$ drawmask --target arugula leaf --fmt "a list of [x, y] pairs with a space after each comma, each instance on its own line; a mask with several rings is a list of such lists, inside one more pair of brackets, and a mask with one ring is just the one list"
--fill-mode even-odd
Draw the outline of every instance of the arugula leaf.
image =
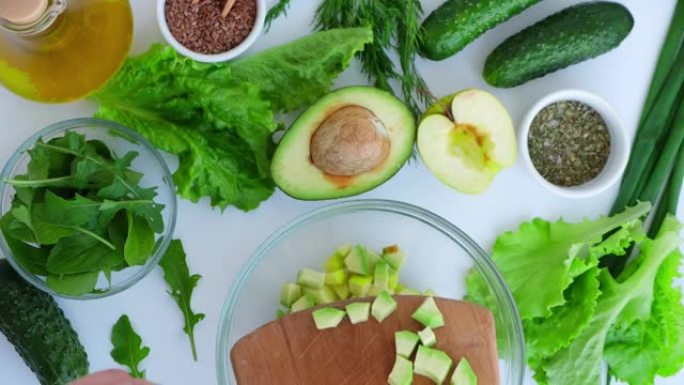
[[648, 213], [651, 207], [649, 203], [641, 203], [612, 217], [601, 217], [595, 220], [578, 223], [567, 223], [561, 220], [553, 223], [538, 219], [522, 224], [518, 231], [505, 233], [498, 237], [493, 248], [493, 258], [510, 288], [517, 303], [522, 319], [544, 318], [550, 316], [554, 307], [563, 305], [566, 301], [563, 294], [575, 277], [598, 265], [598, 257], [608, 249], [628, 245], [644, 232], [622, 231], [617, 234], [626, 239], [602, 241], [602, 236], [615, 229], [626, 228], [630, 229], [640, 225], [639, 219]]
[[135, 332], [127, 315], [122, 315], [112, 328], [111, 339], [113, 349], [110, 354], [114, 361], [129, 368], [131, 376], [135, 378], [145, 378], [145, 371], [138, 368], [141, 363], [148, 355], [150, 351], [149, 347], [143, 346], [141, 337]]
[[60, 197], [48, 190], [45, 194], [45, 203], [34, 203], [31, 210], [33, 227], [37, 240], [42, 244], [54, 244], [64, 237], [70, 236], [79, 231], [87, 232], [82, 226], [93, 220], [97, 216], [100, 204], [89, 199], [77, 195], [74, 200], [67, 200]]
[[95, 271], [96, 272], [87, 272], [78, 274], [56, 275], [47, 275], [46, 285], [61, 294], [77, 296], [93, 292], [97, 283], [99, 272]]
[[100, 104], [96, 116], [121, 123], [136, 130], [158, 148], [179, 156], [179, 167], [173, 176], [179, 195], [194, 202], [208, 196], [213, 206], [223, 209], [231, 205], [246, 211], [254, 209], [273, 193], [275, 186], [270, 175], [270, 162], [274, 147], [271, 136], [279, 127], [273, 113], [305, 106], [328, 92], [335, 78], [369, 39], [369, 29], [360, 28], [315, 34], [289, 44], [287, 49], [273, 49], [233, 63], [213, 65], [201, 64], [177, 55], [172, 48], [155, 45], [145, 54], [129, 59], [115, 77], [92, 97]]
[[46, 267], [49, 272], [53, 274], [74, 274], [100, 271], [104, 269], [119, 265], [122, 261], [120, 254], [114, 250], [104, 245], [98, 240], [86, 235], [78, 234], [61, 239], [52, 249], [48, 258]]
[[126, 261], [129, 266], [144, 265], [151, 255], [155, 245], [155, 239], [154, 232], [145, 219], [128, 212], [127, 216], [128, 222], [128, 235], [124, 247], [124, 256]]
[[162, 233], [164, 229], [164, 225], [162, 213], [165, 206], [157, 203], [153, 200], [126, 200], [120, 201], [104, 200], [100, 206], [100, 221], [108, 223], [119, 211], [124, 210], [129, 213], [136, 214], [145, 220], [155, 233]]
[[192, 293], [198, 282], [201, 277], [200, 275], [190, 275], [186, 260], [186, 255], [180, 240], [173, 240], [170, 245], [160, 264], [164, 272], [164, 278], [170, 289], [169, 293], [174, 299], [183, 313], [184, 321], [184, 325], [183, 330], [189, 337], [193, 358], [197, 362], [197, 354], [194, 335], [194, 329], [197, 324], [204, 319], [205, 315], [200, 313], [194, 313], [191, 307], [191, 301]]

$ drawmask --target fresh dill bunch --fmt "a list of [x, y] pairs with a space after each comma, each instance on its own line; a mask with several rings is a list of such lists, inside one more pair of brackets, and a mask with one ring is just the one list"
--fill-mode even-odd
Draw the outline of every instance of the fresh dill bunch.
[[290, 0], [279, 0], [277, 4], [270, 8], [266, 16], [265, 23], [265, 28], [267, 32], [269, 30], [273, 21], [282, 15], [286, 15], [290, 4]]
[[[420, 0], [321, 0], [315, 14], [314, 25], [315, 30], [325, 30], [337, 28], [370, 27], [374, 33], [374, 39], [359, 55], [362, 71], [374, 86], [394, 94], [393, 83], [401, 83], [401, 98], [413, 112], [418, 117], [430, 101], [426, 84], [416, 67], [415, 62], [418, 52], [422, 30], [420, 22], [423, 12]], [[268, 24], [287, 10], [290, 0], [281, 0], [270, 9], [267, 18]], [[400, 71], [396, 67], [391, 56], [395, 52], [399, 59]]]

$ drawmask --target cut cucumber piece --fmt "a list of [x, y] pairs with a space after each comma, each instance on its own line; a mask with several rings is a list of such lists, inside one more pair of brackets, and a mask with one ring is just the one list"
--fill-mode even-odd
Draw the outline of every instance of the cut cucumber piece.
[[393, 368], [389, 376], [388, 381], [389, 385], [411, 385], [413, 381], [413, 363], [407, 359], [401, 356], [397, 355]]
[[313, 307], [315, 304], [313, 297], [309, 294], [305, 294], [300, 298], [291, 306], [290, 310], [291, 312], [295, 312], [305, 310]]
[[353, 247], [345, 259], [345, 265], [348, 271], [361, 275], [369, 275], [372, 273], [371, 268], [369, 257], [367, 252], [365, 248], [359, 245]]
[[348, 304], [345, 308], [348, 316], [352, 324], [356, 324], [368, 321], [370, 312], [370, 303], [366, 302], [357, 302]]
[[387, 263], [383, 261], [378, 261], [375, 266], [374, 277], [374, 287], [380, 289], [385, 290], [389, 289], [390, 267]]
[[331, 286], [331, 288], [335, 293], [339, 300], [345, 300], [350, 297], [350, 293], [349, 288], [347, 284], [343, 284], [341, 285], [337, 285]]
[[436, 384], [442, 384], [448, 375], [452, 365], [452, 360], [447, 354], [441, 351], [422, 346], [419, 346], [414, 365], [415, 373], [426, 377], [432, 380]]
[[349, 280], [349, 290], [352, 295], [356, 297], [363, 297], [367, 295], [372, 285], [372, 277], [368, 276], [364, 276], [354, 275]]
[[292, 283], [288, 283], [283, 286], [281, 290], [280, 299], [280, 304], [288, 308], [302, 296], [302, 291], [300, 286]]
[[298, 272], [297, 283], [305, 287], [317, 289], [321, 288], [325, 283], [325, 274], [308, 268], [304, 268]]
[[422, 345], [428, 347], [433, 347], [435, 346], [437, 341], [434, 332], [431, 328], [427, 327], [421, 331], [417, 332], [420, 339]]
[[397, 270], [391, 269], [390, 270], [388, 283], [389, 289], [390, 289], [395, 292], [399, 284], [399, 273]]
[[477, 376], [468, 361], [464, 356], [461, 360], [457, 366], [452, 376], [450, 381], [450, 385], [477, 385]]
[[345, 312], [339, 309], [335, 308], [320, 308], [322, 309], [315, 310], [312, 314], [316, 327], [319, 330], [334, 328], [338, 326], [344, 318], [346, 314]]
[[383, 251], [382, 259], [389, 264], [392, 269], [399, 271], [403, 265], [405, 261], [406, 257], [405, 253], [396, 245], [392, 245], [384, 248]]
[[313, 299], [316, 305], [323, 305], [335, 302], [337, 298], [333, 290], [326, 286], [324, 286], [319, 289], [304, 288], [304, 293], [309, 294]]
[[424, 326], [434, 329], [444, 326], [444, 321], [442, 313], [439, 310], [435, 301], [433, 297], [428, 297], [414, 313], [412, 316], [412, 318], [419, 322]]
[[397, 304], [395, 300], [386, 292], [382, 292], [377, 296], [372, 305], [371, 313], [378, 322], [382, 322], [397, 309]]
[[409, 331], [399, 331], [395, 333], [395, 338], [396, 354], [404, 357], [409, 358], [412, 354], [418, 344], [419, 340], [419, 335], [413, 332]]
[[282, 318], [288, 315], [288, 310], [279, 309], [276, 311], [276, 315], [278, 319]]
[[325, 285], [340, 285], [346, 283], [347, 279], [347, 273], [345, 269], [341, 269], [333, 271], [327, 272], [325, 275]]
[[345, 245], [338, 247], [331, 257], [325, 262], [324, 267], [324, 271], [327, 272], [333, 271], [345, 268], [345, 258], [352, 248], [352, 245]]

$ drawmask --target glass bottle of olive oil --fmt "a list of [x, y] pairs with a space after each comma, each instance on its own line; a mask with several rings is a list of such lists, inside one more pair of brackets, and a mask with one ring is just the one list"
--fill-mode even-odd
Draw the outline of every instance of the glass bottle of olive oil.
[[98, 89], [120, 68], [128, 53], [132, 41], [133, 21], [129, 0], [0, 0], [0, 83], [15, 93], [31, 100], [56, 103], [79, 99]]

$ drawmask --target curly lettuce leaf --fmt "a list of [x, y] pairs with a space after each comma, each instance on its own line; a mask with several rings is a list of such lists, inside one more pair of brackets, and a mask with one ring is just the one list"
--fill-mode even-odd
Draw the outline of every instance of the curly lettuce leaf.
[[680, 251], [675, 251], [665, 261], [658, 271], [653, 292], [653, 300], [651, 310], [651, 316], [646, 320], [638, 320], [627, 327], [614, 326], [608, 333], [604, 354], [612, 375], [619, 379], [632, 385], [653, 385], [656, 376], [666, 377], [676, 374], [684, 365], [684, 309], [681, 288], [674, 286], [674, 280], [680, 276], [679, 268], [684, 256]]
[[273, 48], [247, 58], [238, 60], [229, 65], [236, 81], [252, 83], [260, 89], [264, 98], [270, 101], [276, 111], [287, 112], [312, 103], [329, 91], [337, 75], [346, 69], [357, 53], [363, 50], [365, 45], [373, 41], [373, 34], [371, 28], [349, 28], [345, 29], [336, 29], [315, 33], [285, 45]]
[[643, 293], [651, 293], [649, 303], [653, 302], [653, 290], [659, 270], [664, 261], [680, 246], [682, 240], [679, 235], [681, 224], [672, 217], [668, 216], [658, 236], [654, 240], [647, 239], [642, 242], [639, 260], [631, 263], [639, 263], [638, 268], [632, 270], [632, 274], [621, 282], [615, 281], [607, 270], [602, 269], [600, 278], [602, 295], [598, 299], [594, 316], [591, 321], [569, 345], [546, 359], [535, 368], [537, 372], [535, 377], [541, 384], [566, 385], [594, 385], [601, 382], [601, 370], [604, 349], [610, 329], [620, 320], [637, 319], [642, 315], [631, 305], [636, 301], [649, 300]]
[[209, 196], [212, 205], [223, 209], [231, 205], [246, 211], [252, 210], [271, 195], [275, 187], [270, 175], [270, 163], [274, 147], [271, 136], [279, 127], [274, 118], [274, 113], [304, 106], [328, 92], [333, 81], [368, 40], [369, 29], [359, 29], [331, 31], [315, 34], [280, 48], [276, 48], [235, 63], [221, 64], [203, 64], [178, 56], [170, 47], [154, 46], [145, 54], [129, 59], [115, 77], [91, 97], [100, 104], [96, 117], [121, 123], [139, 132], [156, 147], [179, 157], [179, 168], [173, 176], [179, 195], [194, 202]]
[[[563, 305], [566, 301], [563, 294], [576, 277], [598, 265], [600, 256], [610, 253], [625, 253], [624, 248], [641, 237], [642, 231], [632, 230], [640, 226], [640, 218], [648, 213], [651, 207], [649, 203], [640, 203], [612, 217], [601, 217], [595, 220], [576, 223], [568, 223], [563, 221], [551, 222], [539, 219], [523, 223], [517, 231], [505, 233], [498, 237], [493, 248], [493, 258], [512, 292], [517, 304], [522, 319], [546, 318], [552, 315], [552, 308]], [[603, 236], [614, 230], [618, 230], [616, 238], [609, 238], [603, 242]]]

